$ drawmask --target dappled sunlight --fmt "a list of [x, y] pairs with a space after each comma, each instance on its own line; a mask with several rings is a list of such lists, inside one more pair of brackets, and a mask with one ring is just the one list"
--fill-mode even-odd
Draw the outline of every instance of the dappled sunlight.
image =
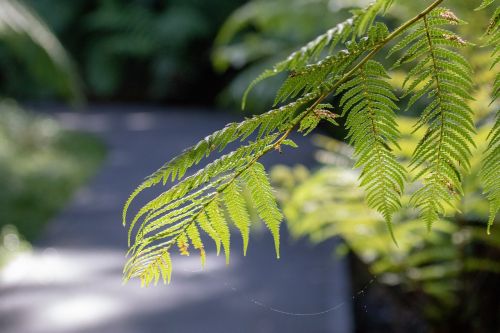
[[[91, 280], [97, 277], [111, 278], [115, 280], [121, 279], [121, 271], [125, 259], [122, 251], [108, 251], [65, 249], [45, 248], [47, 249], [35, 249], [30, 252], [19, 254], [0, 271], [0, 286], [8, 288], [14, 286], [53, 285], [77, 284]], [[205, 267], [201, 268], [199, 257], [195, 255], [184, 257], [179, 257], [175, 275], [181, 279], [195, 277], [201, 274], [213, 272], [225, 267], [224, 260], [216, 257], [214, 253], [209, 253], [208, 257], [210, 261]], [[232, 266], [237, 265], [238, 261], [235, 257], [232, 262]]]
[[76, 326], [81, 328], [108, 320], [113, 317], [118, 317], [122, 312], [123, 305], [119, 302], [108, 297], [99, 296], [98, 295], [77, 295], [49, 304], [36, 314], [34, 320], [38, 322], [41, 320], [46, 323], [47, 328], [57, 329], [66, 328], [73, 328]]
[[[178, 266], [175, 275], [175, 288], [159, 288], [142, 289], [134, 280], [125, 286], [121, 284], [122, 275], [121, 271], [124, 260], [123, 253], [119, 251], [68, 250], [51, 248], [36, 249], [31, 253], [21, 254], [9, 263], [0, 273], [0, 292], [2, 299], [0, 306], [0, 313], [10, 316], [13, 321], [27, 332], [64, 332], [78, 330], [129, 317], [137, 317], [160, 310], [166, 314], [170, 311], [186, 305], [198, 303], [228, 291], [225, 285], [204, 274], [214, 274], [226, 266], [223, 259], [210, 254], [210, 263], [201, 270], [198, 256], [183, 257], [177, 258]], [[234, 259], [233, 266], [237, 267], [239, 261]]]
[[42, 250], [37, 249], [32, 252], [25, 253], [18, 256], [7, 264], [0, 273], [0, 283], [5, 287], [14, 286], [47, 285], [53, 284], [76, 283], [83, 281], [97, 274], [102, 273], [102, 270], [120, 269], [122, 254], [118, 252], [92, 252], [56, 250], [55, 248], [47, 248]]

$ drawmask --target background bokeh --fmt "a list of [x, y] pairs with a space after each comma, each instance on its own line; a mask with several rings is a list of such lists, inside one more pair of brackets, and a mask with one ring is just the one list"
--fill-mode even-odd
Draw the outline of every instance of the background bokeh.
[[[255, 227], [253, 251], [248, 258], [238, 256], [228, 269], [212, 254], [213, 266], [203, 275], [191, 258], [184, 258], [173, 284], [158, 291], [141, 290], [134, 284], [120, 288], [121, 267], [126, 249], [125, 230], [120, 227], [120, 209], [129, 192], [149, 173], [204, 135], [244, 116], [239, 104], [245, 88], [259, 73], [348, 16], [353, 7], [368, 5], [366, 0], [0, 0], [0, 332], [15, 332], [215, 332], [500, 332], [500, 250], [498, 231], [487, 237], [484, 231], [489, 209], [477, 177], [482, 152], [498, 104], [491, 104], [492, 83], [499, 67], [490, 68], [490, 47], [473, 47], [464, 54], [475, 70], [475, 100], [471, 102], [478, 127], [477, 142], [471, 175], [465, 179], [466, 196], [459, 205], [462, 211], [439, 222], [429, 235], [413, 210], [405, 210], [396, 218], [395, 231], [401, 246], [394, 247], [379, 216], [367, 208], [357, 187], [357, 171], [353, 170], [349, 147], [342, 142], [345, 132], [323, 123], [315, 139], [297, 138], [301, 151], [272, 157], [265, 164], [285, 163], [270, 172], [289, 225], [284, 236], [284, 258], [279, 262], [272, 261], [271, 240]], [[445, 5], [470, 24], [459, 27], [462, 37], [478, 45], [494, 8], [474, 12], [481, 1], [446, 0]], [[269, 109], [283, 77], [278, 76], [258, 85], [250, 95], [245, 113], [260, 113]], [[382, 20], [392, 29], [425, 6], [424, 1], [399, 0]], [[425, 101], [410, 108], [398, 122], [406, 134]], [[402, 138], [400, 158], [406, 160], [417, 139], [409, 134]], [[406, 74], [404, 68], [391, 71], [392, 83], [397, 92]], [[378, 58], [390, 68], [392, 59]]]

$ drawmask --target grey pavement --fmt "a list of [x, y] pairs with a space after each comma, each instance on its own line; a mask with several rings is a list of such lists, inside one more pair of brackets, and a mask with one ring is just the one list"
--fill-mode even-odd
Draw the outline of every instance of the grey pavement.
[[[247, 257], [241, 256], [241, 242], [236, 234], [233, 238], [231, 262], [227, 267], [223, 259], [210, 251], [205, 269], [200, 269], [199, 258], [174, 256], [174, 276], [170, 285], [141, 288], [136, 280], [122, 286], [121, 274], [126, 248], [126, 233], [120, 222], [122, 205], [131, 191], [146, 176], [185, 148], [230, 121], [239, 120], [240, 116], [192, 110], [169, 110], [165, 112], [151, 108], [146, 111], [127, 107], [100, 107], [87, 112], [57, 112], [56, 116], [66, 127], [95, 133], [103, 138], [108, 148], [107, 159], [98, 174], [72, 198], [71, 203], [47, 228], [32, 253], [19, 257], [0, 273], [0, 333], [123, 333], [178, 332], [186, 333], [213, 332], [229, 333], [308, 332], [352, 333], [351, 295], [345, 262], [332, 255], [333, 242], [314, 247], [303, 241], [297, 241], [287, 235], [285, 224], [282, 233], [281, 259], [275, 260], [272, 239], [264, 228], [257, 228], [251, 236]], [[265, 164], [282, 163], [291, 165], [297, 163], [312, 164], [313, 147], [304, 138], [296, 137], [300, 149], [273, 153], [264, 160]], [[142, 196], [132, 208], [137, 209], [141, 203], [160, 191], [161, 187]]]

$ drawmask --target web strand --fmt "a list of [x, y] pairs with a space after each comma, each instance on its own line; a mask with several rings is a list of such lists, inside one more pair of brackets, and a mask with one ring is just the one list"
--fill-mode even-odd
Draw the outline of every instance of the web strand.
[[[222, 283], [226, 289], [230, 290], [235, 293], [239, 294], [240, 298], [257, 306], [273, 312], [288, 316], [307, 317], [319, 316], [324, 315], [339, 309], [347, 304], [345, 301], [332, 306], [320, 311], [314, 312], [293, 312], [277, 307], [275, 307], [255, 298], [250, 296], [243, 291], [238, 289], [232, 284], [226, 280]], [[365, 286], [354, 294], [350, 299], [355, 300], [366, 295], [366, 290], [376, 281], [377, 277], [373, 276], [365, 285]], [[185, 272], [192, 273], [199, 273], [203, 272], [203, 274], [211, 278], [220, 281], [218, 279], [207, 272], [201, 270], [190, 270], [184, 269]]]

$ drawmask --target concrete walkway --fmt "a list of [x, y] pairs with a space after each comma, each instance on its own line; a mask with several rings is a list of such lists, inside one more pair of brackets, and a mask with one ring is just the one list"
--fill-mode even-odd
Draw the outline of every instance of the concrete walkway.
[[[272, 240], [265, 230], [252, 234], [247, 257], [241, 257], [241, 244], [238, 237], [233, 237], [231, 264], [226, 266], [223, 258], [210, 253], [205, 269], [200, 272], [199, 257], [174, 257], [174, 273], [171, 285], [141, 289], [136, 280], [122, 287], [121, 273], [126, 247], [126, 233], [120, 222], [122, 205], [133, 188], [147, 175], [188, 146], [237, 117], [214, 113], [178, 110], [140, 112], [130, 108], [95, 108], [96, 111], [81, 113], [60, 112], [56, 115], [66, 127], [93, 132], [102, 137], [109, 148], [108, 157], [102, 169], [88, 185], [79, 191], [70, 204], [48, 227], [32, 254], [20, 257], [0, 273], [0, 333], [74, 333], [78, 332], [115, 333], [179, 332], [186, 333], [211, 332], [231, 333], [300, 332], [352, 332], [350, 294], [345, 263], [332, 258], [332, 243], [316, 247], [290, 239], [284, 227], [282, 234], [282, 259], [275, 260]], [[283, 154], [273, 153], [264, 163], [311, 164], [313, 148], [303, 138], [297, 138], [300, 149]], [[303, 315], [324, 312], [316, 315]]]

